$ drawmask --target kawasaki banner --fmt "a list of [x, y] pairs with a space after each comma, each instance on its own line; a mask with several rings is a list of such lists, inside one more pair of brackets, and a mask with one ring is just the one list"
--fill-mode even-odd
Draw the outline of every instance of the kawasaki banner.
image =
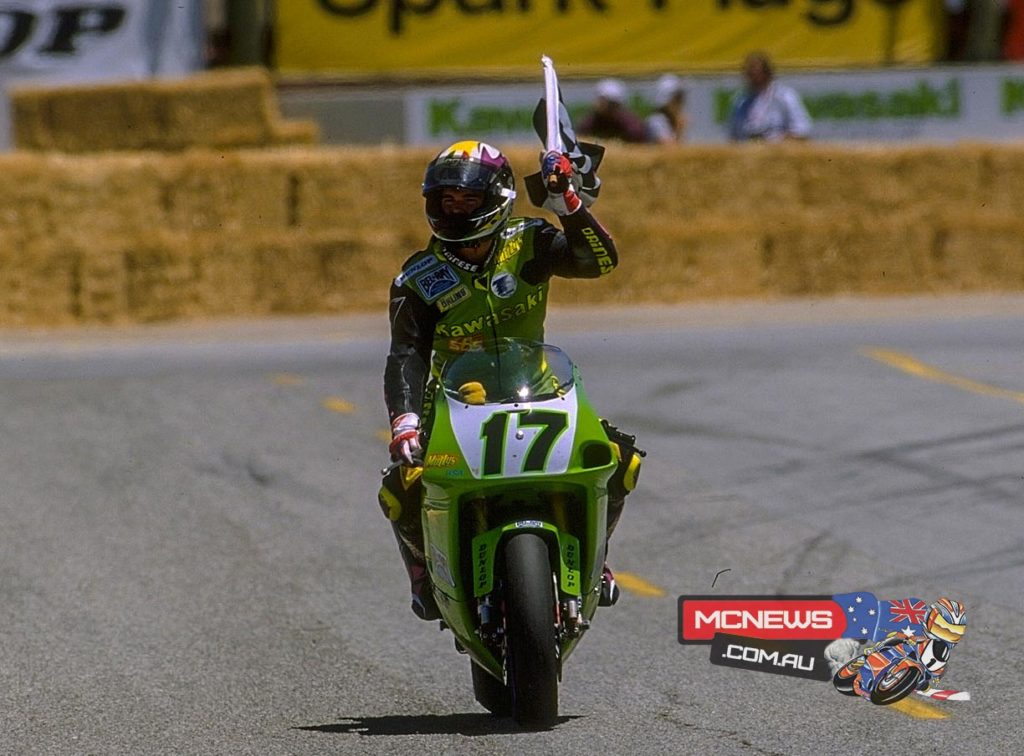
[[[826, 141], [893, 141], [1024, 140], [1024, 66], [1001, 66], [830, 72], [791, 74], [784, 72], [779, 79], [798, 90], [814, 122], [811, 139]], [[461, 138], [483, 139], [498, 146], [516, 143], [537, 144], [531, 117], [539, 95], [537, 84], [467, 88], [438, 86], [412, 90], [405, 95], [407, 142], [439, 147]], [[722, 143], [728, 139], [727, 122], [732, 99], [740, 84], [738, 75], [728, 76], [691, 76], [684, 80], [688, 94], [686, 109], [689, 120], [687, 143]], [[594, 85], [565, 81], [561, 83], [566, 106], [576, 121], [591, 106]], [[635, 79], [628, 81], [630, 107], [642, 115], [653, 110], [655, 80]]]
[[621, 73], [702, 68], [736, 68], [746, 53], [763, 48], [779, 63], [791, 66], [838, 66], [935, 61], [941, 47], [941, 3], [931, 0], [282, 0], [276, 4], [277, 63], [283, 72], [412, 73], [467, 75], [490, 69], [506, 73], [535, 74], [541, 53], [550, 54], [564, 73]]

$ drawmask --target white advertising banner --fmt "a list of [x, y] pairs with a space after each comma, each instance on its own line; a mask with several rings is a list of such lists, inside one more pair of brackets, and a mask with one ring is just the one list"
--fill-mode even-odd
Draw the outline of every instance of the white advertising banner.
[[7, 87], [32, 82], [62, 84], [140, 79], [156, 76], [182, 76], [203, 67], [204, 32], [201, 0], [87, 0], [71, 3], [66, 0], [0, 0], [0, 114], [0, 137], [5, 146], [9, 141]]
[[[1024, 140], [1024, 66], [962, 67], [805, 73], [780, 76], [780, 81], [798, 90], [814, 121], [813, 139], [824, 141], [858, 141], [931, 142]], [[472, 138], [492, 142], [497, 146], [516, 143], [538, 144], [532, 125], [532, 113], [543, 90], [539, 75], [536, 85], [416, 89], [406, 95], [407, 142], [441, 147], [457, 139]], [[687, 142], [697, 144], [727, 142], [730, 103], [741, 82], [738, 76], [683, 76], [687, 92], [686, 112], [689, 119]], [[594, 95], [594, 83], [562, 82], [564, 101], [576, 122], [590, 108]], [[627, 81], [632, 109], [642, 115], [653, 110], [655, 79]]]

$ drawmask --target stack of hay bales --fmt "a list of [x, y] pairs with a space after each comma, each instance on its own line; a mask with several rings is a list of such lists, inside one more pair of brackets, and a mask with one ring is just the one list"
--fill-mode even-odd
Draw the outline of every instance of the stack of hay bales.
[[674, 302], [707, 298], [948, 293], [989, 290], [1024, 291], [1024, 197], [1018, 189], [1024, 179], [1024, 145], [957, 145], [907, 146], [879, 145], [752, 144], [694, 148], [667, 153], [647, 147], [614, 147], [602, 167], [605, 184], [597, 212], [621, 248], [622, 265], [612, 276], [597, 282], [569, 282], [564, 298], [577, 302]]
[[22, 87], [11, 93], [14, 140], [18, 149], [79, 153], [115, 150], [149, 150], [172, 151], [196, 146], [231, 149], [289, 144], [312, 144], [318, 140], [315, 123], [281, 119], [270, 76], [261, 68], [223, 70], [199, 74], [183, 80], [165, 80], [51, 88]]
[[[0, 325], [138, 322], [184, 318], [339, 312], [370, 309], [385, 313], [389, 282], [406, 258], [429, 239], [420, 190], [424, 167], [438, 148], [315, 147], [285, 143], [284, 132], [311, 139], [313, 127], [281, 128], [266, 74], [243, 71], [200, 75], [185, 82], [20, 93], [15, 98], [16, 128], [22, 151], [0, 157]], [[647, 146], [611, 145], [601, 170], [605, 188], [594, 212], [618, 242], [621, 264], [613, 274], [596, 281], [558, 281], [552, 298], [555, 303], [667, 303], [709, 298], [1011, 290], [1024, 291], [1024, 145], [881, 147], [786, 144], [697, 147], [669, 151]], [[538, 148], [507, 149], [519, 179], [537, 169]], [[518, 211], [558, 220], [530, 206], [521, 190]]]

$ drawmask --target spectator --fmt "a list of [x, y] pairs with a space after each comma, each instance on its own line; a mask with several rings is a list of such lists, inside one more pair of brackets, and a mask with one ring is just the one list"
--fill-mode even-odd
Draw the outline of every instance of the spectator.
[[995, 61], [1005, 58], [1013, 59], [1014, 37], [1020, 35], [1020, 31], [1015, 31], [1012, 26], [1015, 7], [1020, 8], [1020, 0], [943, 0], [948, 30], [945, 60], [977, 62]]
[[943, 0], [947, 24], [947, 40], [946, 61], [963, 61], [966, 55], [966, 45], [968, 22], [968, 16], [966, 4], [966, 0]]
[[966, 55], [968, 60], [974, 62], [988, 62], [1001, 60], [1002, 54], [1003, 17], [1006, 5], [1005, 0], [968, 0], [968, 24], [966, 36]]
[[684, 113], [686, 93], [678, 76], [667, 74], [658, 79], [655, 92], [655, 105], [657, 109], [646, 120], [648, 142], [664, 145], [675, 145], [683, 142], [687, 125], [687, 119]]
[[617, 139], [629, 142], [646, 142], [646, 128], [643, 120], [629, 109], [626, 104], [627, 95], [625, 86], [618, 79], [605, 79], [598, 83], [596, 90], [596, 98], [593, 110], [580, 121], [578, 127], [579, 133], [601, 139]]
[[747, 87], [734, 98], [729, 124], [730, 136], [733, 141], [757, 140], [778, 141], [786, 139], [804, 140], [809, 137], [812, 125], [811, 119], [798, 93], [790, 87], [775, 82], [771, 61], [765, 53], [756, 52], [748, 55], [745, 60], [743, 72]]

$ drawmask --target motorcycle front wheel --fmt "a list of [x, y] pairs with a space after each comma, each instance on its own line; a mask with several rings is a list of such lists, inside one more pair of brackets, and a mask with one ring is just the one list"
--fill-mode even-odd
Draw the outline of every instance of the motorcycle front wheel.
[[880, 705], [890, 705], [903, 699], [915, 689], [922, 677], [922, 670], [912, 663], [905, 660], [903, 662], [896, 664], [895, 668], [883, 675], [870, 694], [870, 699], [872, 703]]
[[558, 714], [558, 663], [555, 627], [555, 599], [547, 544], [538, 534], [527, 532], [513, 535], [505, 544], [505, 600], [507, 673], [512, 702], [512, 716], [522, 726], [545, 729], [556, 722]]

